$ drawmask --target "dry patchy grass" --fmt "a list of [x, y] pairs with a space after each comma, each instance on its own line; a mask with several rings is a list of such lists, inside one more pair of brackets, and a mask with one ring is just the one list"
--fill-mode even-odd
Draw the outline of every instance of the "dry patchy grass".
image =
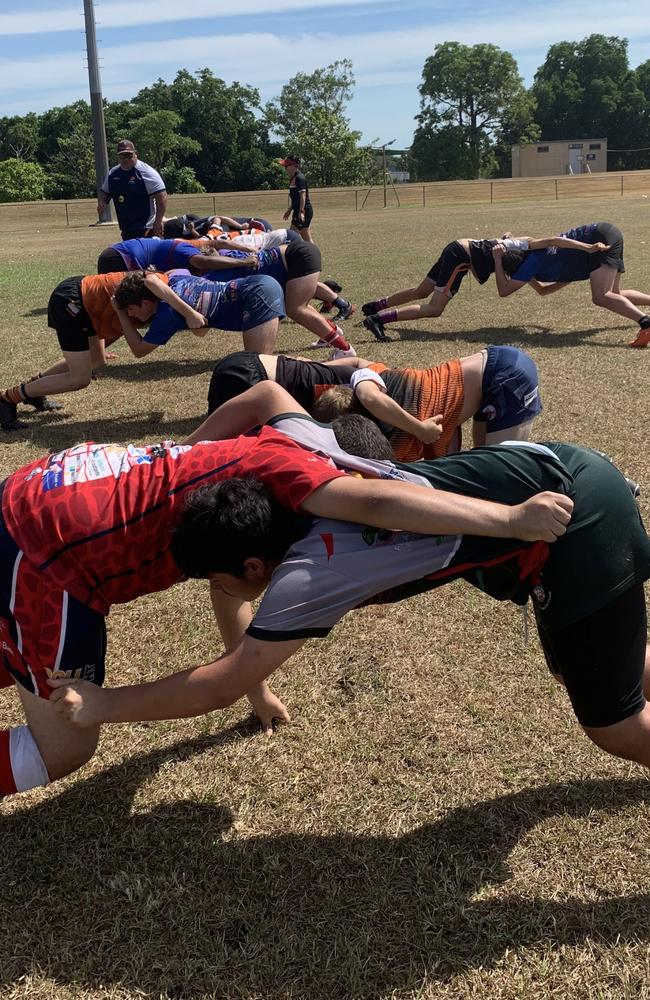
[[[644, 771], [603, 756], [582, 737], [562, 692], [552, 684], [536, 640], [525, 646], [518, 612], [456, 584], [389, 609], [365, 609], [347, 617], [327, 640], [309, 643], [275, 685], [294, 713], [294, 724], [268, 741], [261, 737], [242, 705], [205, 719], [107, 728], [92, 764], [52, 789], [30, 793], [0, 805], [1, 907], [0, 994], [6, 998], [73, 1000], [137, 998], [427, 998], [637, 998], [650, 996], [648, 961], [650, 852], [648, 846], [649, 789]], [[396, 364], [428, 365], [497, 342], [527, 348], [540, 367], [545, 407], [537, 437], [573, 440], [605, 449], [644, 486], [645, 515], [650, 491], [647, 422], [650, 353], [623, 349], [633, 329], [591, 304], [584, 284], [542, 300], [527, 290], [500, 302], [492, 288], [467, 284], [439, 322], [404, 325], [398, 341], [378, 346], [353, 319], [346, 325], [359, 352]], [[435, 209], [317, 216], [315, 230], [329, 275], [337, 276], [357, 303], [422, 277], [445, 242], [459, 236], [482, 237], [504, 230], [542, 235], [597, 217], [619, 223], [626, 236], [629, 285], [648, 289], [647, 204], [639, 200]], [[62, 414], [28, 416], [30, 431], [2, 440], [2, 474], [45, 451], [83, 439], [150, 440], [183, 435], [202, 416], [212, 362], [240, 345], [236, 335], [213, 332], [202, 340], [185, 333], [143, 363], [130, 359], [123, 344], [103, 379], [67, 400]], [[63, 276], [90, 271], [108, 231], [80, 227], [13, 238], [2, 268], [2, 384], [12, 383], [58, 356], [44, 313], [49, 292]], [[213, 656], [219, 649], [203, 585], [192, 583], [115, 610], [110, 617], [109, 683], [134, 683]], [[309, 338], [293, 324], [283, 324], [278, 347], [300, 352]], [[14, 694], [0, 693], [3, 719], [18, 720]]]

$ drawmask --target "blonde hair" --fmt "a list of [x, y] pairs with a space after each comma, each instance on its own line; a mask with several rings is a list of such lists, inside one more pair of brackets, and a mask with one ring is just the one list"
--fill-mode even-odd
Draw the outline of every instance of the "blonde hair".
[[324, 423], [330, 423], [341, 416], [360, 411], [353, 389], [349, 386], [341, 385], [335, 385], [325, 391], [316, 399], [311, 408], [313, 417]]

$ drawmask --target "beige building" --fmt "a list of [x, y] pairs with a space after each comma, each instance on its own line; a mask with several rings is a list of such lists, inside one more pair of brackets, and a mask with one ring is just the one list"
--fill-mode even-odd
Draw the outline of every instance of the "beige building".
[[565, 175], [603, 172], [607, 171], [607, 138], [603, 139], [546, 141], [530, 144], [512, 146], [512, 177], [527, 177]]

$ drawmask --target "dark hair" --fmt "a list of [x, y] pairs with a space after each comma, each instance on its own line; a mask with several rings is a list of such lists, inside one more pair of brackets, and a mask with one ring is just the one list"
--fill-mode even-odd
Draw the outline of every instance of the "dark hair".
[[138, 270], [127, 273], [117, 288], [114, 294], [116, 303], [120, 309], [124, 309], [130, 305], [137, 305], [144, 300], [149, 301], [157, 301], [157, 296], [145, 285], [146, 271]]
[[504, 271], [508, 276], [512, 276], [518, 269], [520, 267], [531, 251], [515, 249], [509, 250], [502, 255], [502, 263]]
[[195, 239], [199, 238], [201, 234], [197, 231], [194, 224], [200, 217], [188, 213], [166, 219], [163, 224], [163, 234], [164, 238], [171, 239], [188, 238]]
[[175, 562], [185, 576], [203, 579], [212, 573], [224, 572], [240, 578], [244, 575], [246, 559], [253, 557], [280, 562], [290, 545], [306, 533], [311, 524], [311, 518], [297, 514], [283, 507], [261, 481], [253, 477], [227, 479], [201, 488], [188, 495], [181, 519], [173, 532], [170, 548]]
[[336, 418], [331, 425], [338, 443], [342, 449], [350, 454], [366, 458], [378, 460], [394, 460], [395, 456], [392, 447], [377, 425], [371, 420], [360, 414], [347, 414]]

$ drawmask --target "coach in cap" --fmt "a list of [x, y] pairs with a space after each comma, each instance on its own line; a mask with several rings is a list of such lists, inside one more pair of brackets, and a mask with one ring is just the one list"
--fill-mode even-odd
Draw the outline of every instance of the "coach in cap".
[[134, 143], [125, 139], [117, 143], [118, 164], [110, 170], [101, 187], [98, 198], [97, 210], [100, 217], [111, 198], [114, 203], [118, 221], [123, 239], [141, 238], [147, 235], [163, 236], [163, 220], [167, 198], [164, 182], [158, 172], [149, 165], [139, 159]]

